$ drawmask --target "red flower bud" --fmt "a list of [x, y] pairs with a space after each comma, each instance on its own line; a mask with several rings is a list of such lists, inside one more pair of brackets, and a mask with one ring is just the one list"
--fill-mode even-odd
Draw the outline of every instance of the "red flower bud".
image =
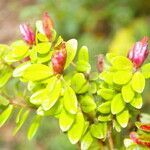
[[140, 126], [140, 130], [141, 129], [145, 131], [150, 132], [150, 124], [144, 124]]
[[148, 37], [144, 37], [141, 41], [136, 42], [131, 49], [128, 54], [128, 58], [133, 62], [135, 68], [139, 68], [143, 63], [147, 57], [149, 53], [148, 46]]
[[55, 74], [62, 74], [63, 72], [66, 61], [66, 59], [67, 55], [65, 47], [65, 43], [62, 43], [62, 48], [59, 50], [55, 50], [52, 57], [52, 61], [51, 59], [53, 68]]
[[35, 35], [32, 29], [29, 25], [25, 24], [21, 24], [23, 25], [20, 25], [20, 30], [23, 36], [23, 38], [27, 43], [31, 45], [35, 43]]
[[43, 28], [46, 35], [50, 40], [52, 38], [52, 34], [53, 24], [52, 20], [48, 14], [47, 11], [45, 14], [44, 12], [43, 19]]
[[130, 137], [133, 141], [134, 142], [137, 144], [145, 146], [150, 147], [150, 142], [149, 141], [145, 141], [139, 138], [136, 132], [131, 132], [130, 135]]

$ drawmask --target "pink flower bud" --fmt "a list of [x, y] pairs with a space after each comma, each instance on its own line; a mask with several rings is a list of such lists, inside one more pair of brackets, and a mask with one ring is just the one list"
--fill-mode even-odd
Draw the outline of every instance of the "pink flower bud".
[[65, 43], [62, 43], [62, 48], [59, 50], [55, 50], [52, 57], [52, 61], [51, 59], [53, 68], [55, 74], [62, 74], [63, 72], [66, 61], [66, 59], [67, 55], [65, 47]]
[[150, 132], [150, 124], [143, 124], [140, 126], [140, 130], [141, 128], [142, 130]]
[[137, 144], [145, 146], [150, 147], [150, 142], [149, 141], [145, 141], [139, 138], [136, 132], [131, 132], [130, 135], [131, 140]]
[[100, 73], [104, 70], [104, 57], [101, 53], [99, 56], [98, 54], [97, 63], [97, 68]]
[[32, 29], [29, 25], [25, 24], [21, 24], [23, 25], [20, 25], [20, 29], [22, 36], [23, 34], [23, 39], [29, 44], [31, 45], [35, 43], [35, 35]]
[[52, 19], [50, 17], [47, 12], [45, 14], [44, 12], [43, 19], [43, 25], [44, 31], [47, 37], [50, 39], [52, 38], [52, 35], [53, 23]]
[[139, 68], [143, 63], [147, 57], [149, 53], [148, 46], [148, 37], [144, 37], [141, 41], [136, 42], [131, 49], [128, 54], [128, 58], [133, 62], [135, 68]]

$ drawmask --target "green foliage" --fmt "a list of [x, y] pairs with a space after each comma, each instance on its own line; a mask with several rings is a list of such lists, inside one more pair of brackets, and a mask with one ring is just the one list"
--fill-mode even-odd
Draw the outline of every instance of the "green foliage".
[[[100, 141], [100, 143], [107, 142], [111, 129], [121, 133], [122, 128], [128, 127], [129, 119], [133, 117], [136, 110], [141, 108], [143, 103], [142, 95], [145, 85], [145, 78], [149, 78], [149, 64], [146, 64], [140, 69], [135, 68], [133, 63], [126, 57], [111, 53], [106, 54], [106, 60], [104, 63], [102, 72], [93, 72], [89, 60], [89, 52], [87, 47], [83, 46], [79, 49], [77, 58], [76, 56], [78, 43], [76, 39], [64, 41], [61, 36], [57, 36], [56, 32], [51, 26], [50, 31], [51, 37], [48, 37], [45, 31], [42, 21], [36, 21], [36, 27], [35, 40], [32, 45], [23, 41], [17, 41], [9, 46], [0, 45], [1, 56], [0, 73], [0, 86], [1, 90], [0, 101], [0, 108], [1, 112], [0, 117], [0, 127], [4, 124], [10, 116], [14, 106], [21, 107], [16, 117], [16, 126], [14, 130], [14, 135], [18, 132], [28, 119], [30, 113], [35, 112], [33, 120], [28, 130], [27, 136], [30, 141], [33, 138], [37, 131], [43, 118], [46, 116], [54, 117], [59, 120], [59, 126], [63, 133], [64, 131], [72, 144], [81, 143], [81, 149], [83, 150], [92, 149], [94, 144]], [[6, 88], [10, 81], [14, 81], [15, 92], [13, 96], [7, 95]], [[9, 52], [3, 53], [4, 48]]]

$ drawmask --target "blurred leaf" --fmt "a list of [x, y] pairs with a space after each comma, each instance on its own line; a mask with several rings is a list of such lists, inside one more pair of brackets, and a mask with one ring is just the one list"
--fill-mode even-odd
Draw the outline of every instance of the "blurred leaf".
[[28, 131], [28, 135], [27, 135], [29, 140], [31, 140], [34, 136], [36, 133], [38, 129], [42, 118], [41, 117], [41, 116], [36, 115], [36, 116], [33, 120], [30, 126]]
[[0, 127], [4, 126], [3, 125], [4, 123], [5, 125], [5, 123], [8, 119], [11, 114], [13, 109], [13, 105], [9, 105], [0, 115]]

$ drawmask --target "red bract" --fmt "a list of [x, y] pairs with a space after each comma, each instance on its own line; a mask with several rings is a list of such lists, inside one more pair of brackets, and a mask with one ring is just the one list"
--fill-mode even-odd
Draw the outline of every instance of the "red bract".
[[144, 124], [140, 126], [140, 130], [141, 128], [142, 130], [150, 132], [150, 124]]
[[35, 35], [32, 28], [28, 25], [27, 24], [24, 24], [20, 25], [20, 30], [23, 36], [23, 39], [30, 45], [34, 44], [35, 42]]
[[130, 137], [133, 141], [134, 142], [137, 144], [145, 146], [150, 147], [150, 142], [148, 141], [144, 141], [139, 138], [136, 132], [131, 132], [130, 135]]
[[67, 54], [66, 51], [65, 47], [65, 43], [63, 43], [62, 46], [63, 47], [59, 50], [55, 50], [52, 57], [52, 63], [53, 69], [55, 74], [62, 74], [63, 72], [66, 61]]
[[144, 37], [141, 41], [136, 42], [131, 49], [128, 54], [128, 58], [133, 62], [135, 68], [139, 68], [143, 63], [147, 57], [149, 53], [148, 46], [148, 37]]
[[43, 19], [43, 28], [45, 33], [47, 37], [51, 40], [52, 36], [53, 23], [51, 18], [50, 17], [47, 12], [45, 14], [44, 12]]

